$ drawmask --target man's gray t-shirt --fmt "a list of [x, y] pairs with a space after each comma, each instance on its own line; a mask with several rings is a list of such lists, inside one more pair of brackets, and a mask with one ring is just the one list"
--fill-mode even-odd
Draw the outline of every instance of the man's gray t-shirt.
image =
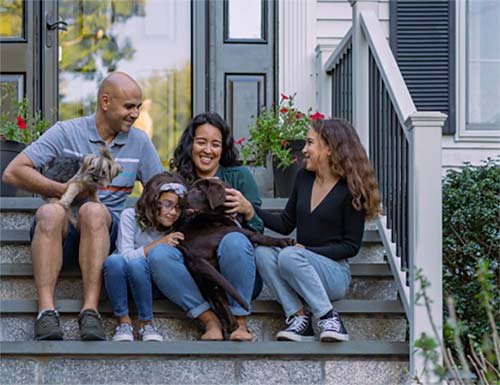
[[[123, 166], [123, 172], [113, 179], [110, 186], [99, 190], [99, 199], [113, 212], [118, 214], [123, 210], [126, 198], [132, 191], [136, 180], [140, 181], [143, 185], [154, 175], [164, 170], [155, 148], [145, 132], [132, 126], [128, 133], [120, 132], [108, 146], [115, 159]], [[32, 162], [36, 168], [46, 165], [55, 158], [62, 157], [77, 159], [81, 160], [86, 154], [99, 152], [99, 148], [106, 144], [97, 132], [95, 114], [89, 116], [65, 121], [58, 122], [48, 130], [36, 141], [27, 147], [23, 152]]]

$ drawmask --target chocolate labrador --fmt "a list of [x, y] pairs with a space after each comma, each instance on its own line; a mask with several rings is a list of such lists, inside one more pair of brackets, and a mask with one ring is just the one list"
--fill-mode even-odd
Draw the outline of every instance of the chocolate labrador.
[[177, 248], [183, 253], [185, 264], [196, 282], [203, 296], [212, 306], [214, 311], [221, 320], [225, 322], [226, 329], [230, 332], [234, 331], [238, 325], [229, 308], [226, 293], [232, 297], [244, 308], [248, 311], [249, 305], [219, 271], [217, 255], [217, 249], [223, 237], [230, 232], [239, 232], [247, 236], [253, 243], [266, 246], [283, 247], [294, 245], [296, 240], [289, 238], [273, 238], [243, 227], [238, 223], [236, 218], [225, 214], [225, 189], [228, 185], [216, 178], [198, 179], [193, 185], [187, 196], [187, 208], [194, 211], [186, 220], [179, 230], [184, 234], [184, 239]]

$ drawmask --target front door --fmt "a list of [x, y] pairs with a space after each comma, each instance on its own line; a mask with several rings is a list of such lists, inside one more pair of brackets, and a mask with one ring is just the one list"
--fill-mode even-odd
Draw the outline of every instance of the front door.
[[269, 106], [276, 101], [277, 86], [276, 65], [277, 61], [276, 36], [277, 1], [257, 0], [225, 0], [210, 2], [208, 19], [209, 53], [208, 71], [209, 75], [209, 109], [217, 112], [225, 118], [232, 130], [235, 139], [246, 137], [248, 133], [248, 127], [259, 113], [263, 106]]
[[101, 80], [111, 71], [125, 71], [137, 79], [144, 89], [144, 104], [136, 125], [151, 137], [166, 167], [179, 138], [192, 115], [205, 111], [217, 111], [228, 121], [236, 139], [246, 135], [248, 126], [264, 105], [268, 106], [275, 101], [276, 85], [276, 1], [258, 0], [169, 0], [46, 0], [42, 1], [0, 0], [1, 27], [0, 32], [0, 59], [1, 81], [11, 82], [18, 88], [20, 97], [27, 96], [35, 109], [41, 109], [45, 117], [51, 119], [67, 119], [92, 113], [95, 109], [97, 89]]

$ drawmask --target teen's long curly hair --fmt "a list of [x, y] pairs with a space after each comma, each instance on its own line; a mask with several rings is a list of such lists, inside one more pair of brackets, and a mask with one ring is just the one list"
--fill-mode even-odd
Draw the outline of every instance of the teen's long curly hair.
[[336, 118], [321, 120], [314, 121], [313, 128], [322, 140], [328, 145], [332, 152], [330, 163], [332, 169], [338, 176], [346, 181], [353, 198], [352, 205], [357, 210], [365, 210], [366, 219], [372, 219], [381, 213], [381, 199], [373, 168], [361, 143], [358, 135], [354, 128], [344, 119]]
[[169, 161], [170, 169], [175, 170], [181, 174], [186, 180], [190, 184], [198, 178], [194, 164], [192, 160], [192, 151], [196, 128], [204, 124], [209, 124], [219, 129], [222, 135], [222, 152], [219, 164], [223, 166], [234, 166], [241, 165], [241, 161], [238, 160], [240, 154], [234, 144], [234, 139], [231, 133], [229, 126], [219, 114], [211, 112], [206, 112], [196, 115], [190, 122], [184, 131], [178, 144], [174, 152], [174, 157]]
[[[136, 220], [141, 230], [146, 231], [156, 230], [157, 231], [164, 232], [171, 229], [165, 227], [159, 222], [158, 218], [160, 211], [159, 201], [161, 193], [160, 188], [164, 183], [178, 183], [186, 186], [184, 179], [178, 173], [163, 172], [155, 175], [147, 182], [141, 195], [136, 204]], [[183, 214], [182, 212], [180, 217], [172, 227], [172, 231], [176, 229], [176, 224], [182, 223]], [[184, 204], [184, 197], [179, 197], [179, 203], [182, 207]]]

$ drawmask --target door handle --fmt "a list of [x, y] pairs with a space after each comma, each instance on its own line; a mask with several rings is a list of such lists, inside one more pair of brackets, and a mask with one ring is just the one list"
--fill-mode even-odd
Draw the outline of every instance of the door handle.
[[62, 30], [67, 31], [67, 27], [68, 25], [65, 21], [61, 20], [56, 20], [58, 21], [53, 22], [52, 15], [46, 12], [45, 17], [45, 25], [47, 29], [46, 34], [46, 46], [47, 48], [51, 48], [53, 44], [54, 38], [54, 31]]
[[50, 30], [62, 30], [67, 31], [67, 25], [68, 25], [65, 21], [61, 20], [59, 20], [51, 24], [47, 23], [47, 28]]

